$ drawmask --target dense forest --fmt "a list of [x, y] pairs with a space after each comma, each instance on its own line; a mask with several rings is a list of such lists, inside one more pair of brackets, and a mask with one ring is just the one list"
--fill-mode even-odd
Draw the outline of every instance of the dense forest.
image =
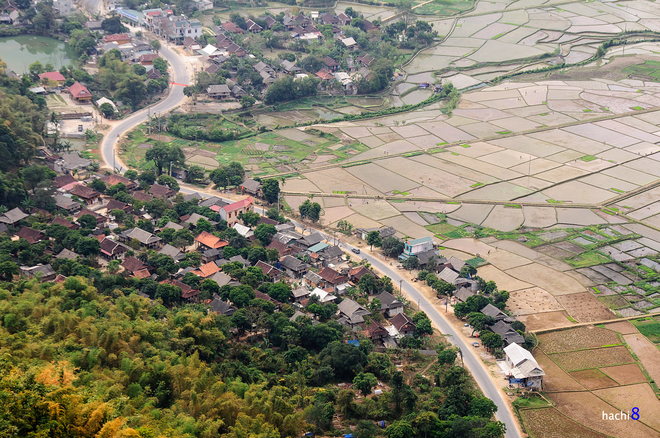
[[[0, 292], [0, 405], [0, 436], [123, 437], [296, 437], [309, 430], [319, 433], [332, 429], [334, 414], [340, 414], [345, 424], [355, 424], [357, 438], [383, 435], [389, 438], [428, 437], [497, 437], [503, 434], [503, 424], [489, 420], [496, 408], [492, 402], [478, 394], [465, 368], [453, 365], [456, 355], [452, 350], [441, 350], [436, 363], [425, 374], [407, 378], [393, 365], [393, 355], [373, 352], [372, 344], [364, 339], [358, 347], [341, 342], [344, 329], [335, 322], [313, 324], [309, 318], [301, 317], [291, 323], [288, 312], [261, 311], [258, 319], [261, 335], [256, 342], [237, 338], [240, 316], [229, 318], [210, 313], [201, 305], [176, 306], [170, 309], [135, 294], [139, 285], [131, 279], [99, 274], [87, 278], [70, 277], [60, 284], [19, 281], [4, 284]], [[390, 388], [378, 396], [363, 398], [353, 389], [341, 389], [335, 383], [354, 382], [354, 387], [369, 393], [379, 379]], [[375, 426], [385, 420], [385, 430]]]

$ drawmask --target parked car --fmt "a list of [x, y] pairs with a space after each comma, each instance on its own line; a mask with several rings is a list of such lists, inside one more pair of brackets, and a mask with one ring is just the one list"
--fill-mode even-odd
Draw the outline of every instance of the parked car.
[[481, 345], [479, 343], [475, 342], [471, 344], [473, 345], [472, 346], [476, 348], [477, 348]]
[[361, 252], [359, 248], [354, 248], [353, 247], [352, 252], [356, 254], [360, 254]]

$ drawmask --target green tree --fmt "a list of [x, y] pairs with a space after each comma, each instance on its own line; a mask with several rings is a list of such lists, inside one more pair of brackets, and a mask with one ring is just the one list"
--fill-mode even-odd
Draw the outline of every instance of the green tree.
[[160, 50], [161, 46], [161, 45], [160, 41], [156, 40], [152, 40], [150, 43], [151, 47], [157, 52]]
[[196, 231], [201, 233], [205, 231], [210, 233], [214, 231], [214, 228], [212, 224], [207, 220], [203, 218], [199, 218], [195, 226]]
[[168, 144], [163, 142], [156, 142], [153, 147], [146, 152], [145, 156], [146, 160], [152, 160], [156, 166], [158, 176], [163, 175], [163, 168], [169, 168], [170, 164], [179, 167], [184, 167], [185, 163], [185, 156], [180, 146], [172, 144]]
[[229, 179], [226, 171], [222, 168], [216, 168], [211, 172], [209, 177], [214, 184], [218, 187], [222, 187], [224, 190], [229, 184]]
[[14, 276], [19, 274], [19, 269], [17, 264], [11, 261], [5, 261], [0, 264], [0, 273], [5, 281], [11, 282]]
[[453, 349], [444, 349], [438, 353], [438, 361], [442, 366], [447, 365], [452, 365], [456, 362], [457, 355], [456, 351]]
[[263, 181], [261, 189], [265, 199], [270, 203], [274, 203], [278, 201], [280, 191], [279, 180], [272, 178]]
[[242, 96], [240, 102], [242, 108], [248, 108], [252, 107], [255, 104], [256, 100], [255, 98], [251, 96], [246, 94], [247, 95]]
[[373, 246], [379, 247], [382, 243], [381, 236], [380, 238], [380, 233], [377, 231], [372, 231], [368, 233], [366, 240], [368, 244], [369, 244], [371, 248], [369, 249], [373, 250]]
[[167, 186], [173, 190], [175, 191], [179, 191], [180, 187], [177, 180], [173, 177], [169, 175], [164, 174], [159, 176], [157, 180], [158, 184]]
[[315, 202], [313, 204], [308, 198], [299, 207], [299, 212], [303, 218], [307, 218], [315, 222], [319, 221], [321, 209], [321, 205]]
[[205, 176], [205, 171], [201, 166], [193, 165], [188, 168], [186, 177], [186, 181], [193, 184], [201, 182]]
[[106, 103], [101, 104], [100, 108], [99, 108], [101, 112], [106, 118], [110, 118], [114, 115], [115, 111], [113, 107], [109, 103], [105, 102]]
[[377, 280], [373, 275], [369, 274], [364, 274], [360, 279], [358, 284], [359, 288], [363, 293], [368, 294], [374, 294], [377, 290]]
[[483, 345], [487, 348], [492, 351], [502, 348], [503, 344], [503, 340], [499, 334], [488, 331], [484, 331], [481, 335], [481, 340]]
[[404, 247], [404, 243], [400, 240], [395, 237], [391, 236], [383, 239], [381, 245], [381, 249], [386, 256], [391, 257], [397, 257], [403, 253]]
[[403, 267], [408, 270], [418, 269], [419, 265], [419, 260], [416, 256], [412, 256], [403, 261]]
[[117, 98], [129, 103], [133, 109], [137, 109], [140, 103], [144, 100], [147, 95], [147, 89], [143, 81], [138, 75], [130, 74], [117, 85], [117, 89], [115, 95]]
[[417, 312], [413, 317], [413, 323], [416, 325], [415, 334], [416, 337], [420, 337], [424, 335], [432, 335], [434, 331], [430, 320], [425, 312]]
[[414, 431], [410, 423], [406, 421], [402, 420], [400, 421], [396, 421], [391, 424], [386, 428], [385, 433], [388, 438], [409, 438], [415, 436]]
[[272, 298], [282, 303], [288, 303], [290, 300], [292, 292], [291, 286], [283, 282], [279, 282], [274, 284], [270, 287], [268, 291], [268, 295]]
[[272, 225], [262, 223], [257, 226], [254, 231], [254, 236], [260, 241], [262, 245], [266, 246], [270, 243], [273, 235], [277, 232], [276, 228]]
[[78, 218], [77, 221], [83, 228], [86, 228], [92, 230], [96, 228], [97, 226], [97, 222], [94, 216], [90, 214], [85, 214]]
[[118, 223], [122, 223], [124, 220], [126, 216], [126, 212], [124, 210], [118, 209], [113, 209], [110, 213]]
[[251, 228], [257, 225], [257, 224], [261, 218], [261, 217], [258, 213], [249, 211], [239, 213], [238, 218], [242, 220], [245, 225]]
[[377, 378], [371, 373], [359, 373], [354, 377], [353, 381], [353, 385], [359, 390], [360, 390], [365, 397], [371, 394], [372, 389], [378, 384]]
[[104, 193], [106, 189], [106, 185], [104, 182], [99, 179], [94, 179], [87, 185], [98, 192], [102, 194]]
[[108, 34], [117, 34], [127, 32], [128, 30], [121, 22], [120, 17], [116, 16], [105, 19], [102, 21], [101, 26], [104, 31]]

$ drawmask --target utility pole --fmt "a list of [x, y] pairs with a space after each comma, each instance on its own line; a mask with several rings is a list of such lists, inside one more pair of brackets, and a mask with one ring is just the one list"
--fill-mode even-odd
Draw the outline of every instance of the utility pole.
[[148, 133], [150, 136], [151, 132], [151, 122], [150, 111], [150, 107], [148, 107]]
[[403, 279], [401, 279], [400, 282], [400, 296], [402, 293], [402, 285]]

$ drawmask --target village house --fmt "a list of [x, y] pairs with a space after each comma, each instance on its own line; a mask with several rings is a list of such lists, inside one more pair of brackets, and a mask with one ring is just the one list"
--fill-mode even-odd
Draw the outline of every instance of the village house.
[[292, 291], [293, 298], [295, 303], [299, 303], [304, 300], [308, 298], [311, 292], [307, 287], [302, 286], [297, 288]]
[[122, 259], [127, 251], [127, 248], [123, 245], [107, 237], [100, 241], [101, 256], [107, 260], [111, 260]]
[[228, 242], [224, 241], [210, 233], [206, 231], [204, 231], [195, 238], [196, 246], [198, 250], [206, 251], [208, 250], [219, 249], [223, 247], [228, 245]]
[[276, 282], [280, 280], [284, 277], [284, 272], [271, 265], [259, 260], [255, 266], [261, 269], [265, 277], [271, 281]]
[[137, 184], [129, 179], [123, 176], [115, 174], [110, 174], [99, 179], [105, 183], [108, 188], [120, 183], [126, 185], [126, 190], [130, 193], [137, 189]]
[[72, 175], [68, 174], [64, 174], [66, 175], [61, 175], [54, 178], [53, 181], [54, 186], [58, 189], [70, 184], [72, 184], [76, 182]]
[[57, 208], [61, 211], [63, 211], [69, 214], [74, 214], [82, 208], [82, 204], [74, 200], [69, 196], [62, 195], [57, 193], [54, 197]]
[[67, 79], [58, 71], [52, 71], [39, 74], [40, 81], [42, 82], [46, 81], [46, 85], [48, 85], [48, 82], [53, 81], [57, 84], [56, 87], [62, 87]]
[[381, 304], [381, 311], [388, 317], [392, 317], [403, 312], [404, 310], [404, 304], [395, 297], [395, 296], [388, 292], [385, 291], [380, 294], [374, 297], [374, 299], [378, 299]]
[[177, 287], [181, 289], [181, 299], [187, 302], [192, 302], [196, 301], [197, 297], [200, 293], [200, 291], [195, 289], [188, 285], [178, 280], [174, 279], [167, 279], [160, 282], [160, 284], [168, 284]]
[[55, 258], [59, 259], [76, 260], [80, 255], [68, 249], [64, 248]]
[[221, 219], [226, 221], [228, 227], [232, 227], [235, 223], [239, 221], [238, 216], [242, 213], [248, 212], [249, 210], [251, 213], [254, 209], [254, 203], [252, 197], [247, 198], [242, 200], [225, 206], [221, 207], [218, 212]]
[[29, 278], [40, 278], [40, 282], [45, 282], [54, 280], [57, 274], [50, 264], [42, 265], [44, 264], [40, 264], [31, 267], [21, 266], [20, 269], [21, 274]]
[[280, 261], [280, 267], [285, 270], [288, 276], [292, 278], [297, 279], [301, 278], [307, 271], [308, 265], [301, 261], [289, 255], [283, 257]]
[[195, 53], [202, 48], [201, 46], [194, 38], [190, 37], [185, 37], [183, 41], [183, 44], [184, 48], [188, 53], [193, 54]]
[[364, 316], [370, 315], [371, 312], [353, 300], [346, 298], [338, 304], [339, 318], [337, 321], [339, 324], [354, 327], [365, 322]]
[[445, 268], [438, 274], [438, 278], [450, 284], [454, 285], [456, 280], [459, 278], [459, 273], [456, 272], [449, 268]]
[[215, 296], [214, 298], [209, 304], [213, 312], [229, 317], [233, 315], [238, 309], [226, 302]]
[[176, 195], [176, 191], [167, 186], [161, 185], [156, 183], [151, 185], [149, 189], [149, 194], [150, 194], [157, 198], [166, 199], [170, 199]]
[[231, 97], [231, 91], [225, 83], [221, 85], [212, 85], [208, 86], [207, 90], [207, 94], [210, 98], [221, 99], [225, 99]]
[[147, 249], [158, 249], [162, 244], [162, 239], [146, 231], [136, 227], [122, 232], [117, 236], [121, 242], [128, 243], [135, 239], [139, 242], [141, 246]]
[[505, 346], [513, 344], [523, 344], [525, 341], [524, 337], [519, 333], [509, 324], [501, 320], [488, 328], [494, 333], [499, 334], [503, 341]]
[[221, 25], [224, 30], [224, 31], [232, 33], [242, 34], [244, 30], [234, 23], [229, 21], [227, 22], [221, 24]]
[[104, 36], [103, 39], [105, 43], [109, 43], [114, 42], [120, 45], [127, 44], [131, 43], [130, 35], [125, 33], [121, 33], [123, 34], [118, 34], [108, 35]]
[[79, 103], [91, 103], [92, 99], [92, 95], [85, 85], [80, 84], [79, 82], [76, 82], [68, 88], [69, 93], [74, 100]]
[[155, 59], [159, 58], [159, 55], [152, 53], [148, 53], [150, 54], [144, 54], [140, 55], [139, 59], [139, 63], [144, 66], [152, 66]]
[[[367, 335], [370, 339], [375, 340], [381, 340], [388, 337], [389, 333], [379, 322], [375, 321], [371, 321], [369, 325], [366, 328]], [[364, 323], [360, 326], [364, 328], [366, 325]]]
[[499, 367], [509, 379], [509, 384], [517, 384], [521, 387], [539, 390], [543, 390], [543, 377], [545, 373], [529, 351], [514, 343], [504, 348], [505, 360], [497, 362]]
[[260, 25], [256, 23], [251, 19], [247, 19], [246, 22], [248, 32], [257, 33], [261, 32], [263, 29]]
[[200, 277], [205, 279], [212, 276], [221, 270], [215, 262], [210, 262], [202, 265], [196, 270], [192, 271], [192, 273]]
[[485, 315], [490, 316], [497, 321], [504, 320], [508, 318], [508, 315], [507, 315], [499, 309], [491, 304], [489, 304], [479, 311]]
[[127, 273], [131, 274], [135, 274], [137, 272], [141, 270], [145, 267], [144, 263], [138, 259], [132, 256], [130, 256], [125, 258], [121, 265]]
[[185, 259], [185, 253], [184, 253], [179, 249], [171, 245], [167, 244], [165, 244], [158, 252], [158, 253], [167, 255], [171, 257], [175, 262], [179, 262]]
[[301, 69], [291, 62], [287, 60], [283, 60], [279, 63], [284, 72], [290, 75], [294, 75], [301, 72]]
[[309, 271], [305, 275], [303, 279], [303, 284], [307, 285], [313, 288], [324, 288], [326, 285], [326, 281], [319, 275], [313, 271]]
[[75, 196], [83, 201], [88, 205], [92, 205], [101, 204], [102, 202], [101, 194], [95, 190], [90, 187], [85, 186], [80, 184], [75, 184], [69, 192], [73, 196]]
[[46, 238], [43, 232], [26, 226], [21, 228], [15, 235], [20, 239], [24, 239], [32, 245], [38, 243]]
[[416, 326], [413, 322], [411, 318], [404, 313], [402, 312], [395, 315], [389, 322], [394, 326], [401, 336], [412, 336], [416, 330]]
[[107, 219], [106, 217], [94, 211], [84, 208], [82, 208], [77, 214], [75, 217], [78, 221], [82, 216], [87, 215], [94, 217], [96, 224], [98, 228], [102, 228], [105, 227], [105, 222], [106, 224]]
[[51, 223], [51, 225], [60, 225], [65, 227], [70, 230], [75, 230], [80, 229], [80, 225], [64, 218], [57, 216]]
[[423, 252], [433, 249], [433, 242], [431, 237], [425, 237], [412, 240], [408, 240], [404, 242], [404, 249], [403, 253], [398, 257], [404, 260], [408, 258], [416, 255]]
[[9, 211], [8, 211], [0, 216], [0, 222], [5, 224], [14, 226], [16, 224], [20, 221], [27, 218], [29, 216], [24, 213], [17, 207]]

